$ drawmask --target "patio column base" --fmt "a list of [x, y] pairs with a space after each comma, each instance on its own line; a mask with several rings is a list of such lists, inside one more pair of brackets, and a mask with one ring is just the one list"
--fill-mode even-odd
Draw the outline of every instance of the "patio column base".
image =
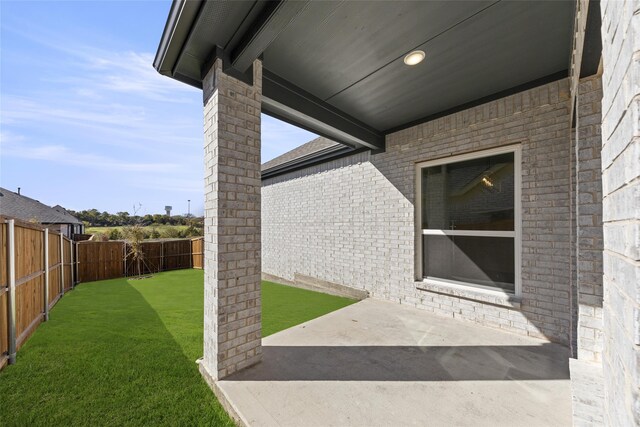
[[249, 425], [240, 415], [238, 410], [232, 403], [230, 399], [220, 386], [219, 388], [218, 383], [207, 369], [206, 365], [200, 362], [199, 363], [199, 369], [202, 376], [209, 387], [213, 392], [217, 399], [224, 409], [239, 427], [248, 427]]
[[261, 183], [260, 160], [260, 122], [262, 87], [262, 67], [259, 59], [253, 63], [253, 85], [247, 84], [224, 73], [221, 59], [216, 59], [203, 81], [205, 148], [205, 244], [204, 321], [204, 351], [201, 366], [214, 382], [260, 361], [262, 356], [261, 341], [261, 261], [260, 197]]

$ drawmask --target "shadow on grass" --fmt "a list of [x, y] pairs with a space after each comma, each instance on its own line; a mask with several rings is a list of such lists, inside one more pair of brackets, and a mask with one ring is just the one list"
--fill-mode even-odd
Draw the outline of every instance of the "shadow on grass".
[[[84, 284], [64, 297], [51, 313], [51, 321], [44, 323], [19, 352], [17, 364], [6, 368], [0, 375], [0, 393], [3, 409], [0, 413], [0, 425], [208, 425], [233, 425], [200, 376], [193, 358], [189, 358], [187, 349], [201, 346], [201, 336], [195, 344], [178, 343], [156, 311], [136, 288], [144, 282], [130, 284], [125, 278]], [[187, 330], [194, 321], [185, 313], [168, 317], [174, 319], [183, 316], [189, 318]]]

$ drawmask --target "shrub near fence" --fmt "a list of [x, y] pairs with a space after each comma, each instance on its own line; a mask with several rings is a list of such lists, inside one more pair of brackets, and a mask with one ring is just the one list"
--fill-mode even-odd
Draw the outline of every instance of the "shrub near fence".
[[[160, 241], [148, 241], [141, 244], [143, 256], [143, 260], [140, 264], [140, 274], [146, 274], [163, 271], [196, 267], [192, 260], [193, 252], [192, 248], [193, 242], [203, 240], [203, 238], [197, 239], [188, 239]], [[138, 275], [138, 267], [137, 262], [133, 260], [131, 256], [126, 257], [126, 276]], [[130, 253], [127, 247], [126, 252]]]
[[[0, 370], [8, 363], [14, 363], [17, 350], [22, 346], [42, 321], [48, 320], [48, 312], [64, 294], [80, 282], [95, 281], [137, 274], [137, 270], [131, 267], [132, 261], [125, 259], [126, 249], [125, 242], [74, 242], [54, 231], [29, 223], [0, 216], [0, 295]], [[203, 268], [202, 259], [203, 238], [155, 242], [144, 242], [145, 269], [142, 274], [182, 268]]]

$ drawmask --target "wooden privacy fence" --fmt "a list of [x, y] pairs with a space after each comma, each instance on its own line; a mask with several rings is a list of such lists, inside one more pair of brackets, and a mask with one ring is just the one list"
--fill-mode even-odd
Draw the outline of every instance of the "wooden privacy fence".
[[200, 238], [196, 239], [192, 239], [192, 264], [193, 268], [197, 268], [202, 269], [204, 268], [204, 238]]
[[0, 271], [0, 369], [7, 364], [15, 361], [16, 353], [41, 322], [48, 319], [49, 311], [66, 291], [72, 289], [75, 284], [73, 264], [74, 243], [58, 233], [27, 222], [0, 217], [0, 257], [2, 261]]
[[[0, 370], [8, 363], [14, 363], [17, 351], [26, 341], [42, 321], [48, 320], [50, 310], [66, 292], [74, 288], [77, 283], [137, 275], [137, 266], [128, 254], [126, 242], [74, 242], [58, 233], [34, 224], [0, 216]], [[141, 265], [141, 273], [145, 274], [168, 270], [191, 268], [203, 268], [203, 238], [143, 242], [144, 261]]]
[[85, 241], [77, 243], [77, 261], [78, 281], [82, 282], [103, 280], [141, 274], [147, 274], [170, 270], [190, 268], [203, 268], [203, 245], [204, 239], [200, 237], [195, 239], [186, 239], [142, 242], [141, 246], [143, 257], [139, 265], [131, 256], [129, 246], [123, 241], [97, 242]]

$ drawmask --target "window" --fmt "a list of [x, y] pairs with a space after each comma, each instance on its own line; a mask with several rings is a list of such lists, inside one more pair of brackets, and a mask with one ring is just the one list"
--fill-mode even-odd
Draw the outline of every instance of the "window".
[[419, 237], [418, 248], [419, 257], [418, 268], [422, 279], [446, 284], [470, 286], [520, 295], [520, 154], [519, 147], [511, 147], [492, 150], [417, 164], [417, 205]]

